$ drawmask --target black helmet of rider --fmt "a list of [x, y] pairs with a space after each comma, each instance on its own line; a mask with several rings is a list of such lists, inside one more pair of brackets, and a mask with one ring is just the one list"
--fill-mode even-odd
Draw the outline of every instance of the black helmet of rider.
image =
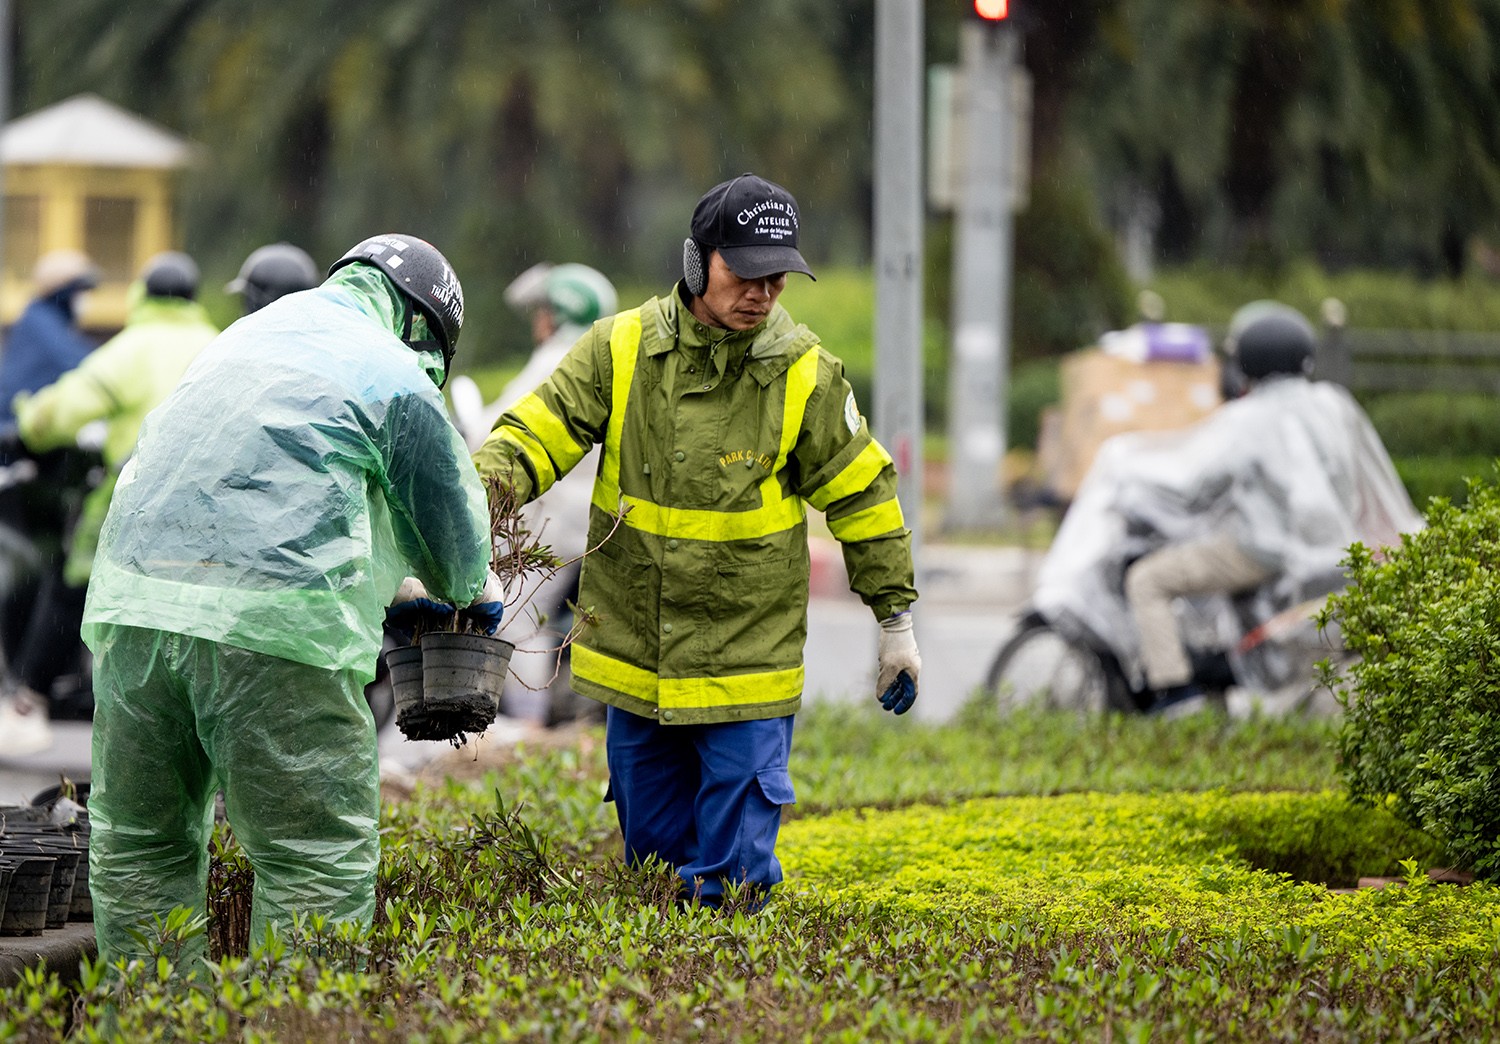
[[147, 297], [174, 297], [192, 300], [197, 296], [200, 275], [198, 267], [191, 257], [175, 250], [155, 254], [146, 264], [140, 274]]
[[411, 340], [411, 316], [408, 312], [402, 337], [417, 352], [439, 347], [443, 355], [445, 381], [463, 322], [464, 308], [462, 288], [450, 264], [434, 246], [417, 237], [395, 233], [373, 236], [356, 245], [330, 267], [329, 275], [347, 265], [358, 262], [370, 264], [384, 272], [412, 305], [421, 312], [438, 341], [434, 343]]
[[1310, 374], [1317, 337], [1312, 324], [1296, 309], [1274, 301], [1257, 301], [1241, 308], [1231, 321], [1226, 344], [1237, 367], [1251, 381], [1278, 374], [1305, 375]]
[[311, 257], [299, 247], [284, 241], [256, 248], [245, 260], [236, 278], [225, 286], [226, 291], [242, 295], [244, 312], [249, 315], [286, 294], [312, 288], [320, 282], [320, 271]]

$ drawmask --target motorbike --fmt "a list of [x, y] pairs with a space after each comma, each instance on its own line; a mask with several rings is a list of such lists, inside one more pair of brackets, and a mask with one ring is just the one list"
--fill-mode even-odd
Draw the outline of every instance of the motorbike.
[[[1329, 714], [1338, 709], [1330, 693], [1317, 683], [1317, 664], [1324, 659], [1337, 662], [1347, 656], [1333, 624], [1320, 631], [1315, 618], [1330, 594], [1345, 586], [1342, 572], [1334, 571], [1296, 581], [1288, 576], [1237, 596], [1218, 595], [1181, 598], [1176, 605], [1178, 625], [1193, 668], [1192, 680], [1204, 691], [1211, 705], [1225, 709], [1231, 692], [1273, 714]], [[1074, 711], [1084, 715], [1111, 712], [1142, 714], [1154, 711], [1154, 694], [1144, 681], [1123, 591], [1124, 568], [1144, 551], [1124, 548], [1110, 573], [1117, 582], [1116, 628], [1096, 628], [1088, 617], [1056, 605], [1027, 607], [993, 658], [985, 676], [984, 689], [1004, 712], [1024, 707]]]
[[[1171, 476], [1189, 471], [1179, 456], [1184, 451], [1165, 436], [1131, 435], [1111, 439], [1070, 507], [1040, 568], [1033, 598], [994, 656], [984, 680], [984, 689], [1003, 711], [1028, 706], [1090, 713], [1150, 713], [1157, 710], [1154, 693], [1146, 682], [1135, 621], [1125, 595], [1125, 574], [1132, 562], [1169, 543], [1208, 534], [1217, 522], [1213, 505], [1224, 503], [1224, 491], [1173, 483]], [[1193, 679], [1213, 704], [1226, 709], [1232, 694], [1237, 710], [1258, 702], [1267, 713], [1334, 713], [1339, 705], [1317, 682], [1319, 661], [1342, 661], [1347, 655], [1334, 625], [1320, 630], [1315, 618], [1329, 595], [1347, 584], [1336, 552], [1297, 556], [1297, 567], [1246, 593], [1180, 597], [1174, 605], [1179, 630], [1193, 668]]]

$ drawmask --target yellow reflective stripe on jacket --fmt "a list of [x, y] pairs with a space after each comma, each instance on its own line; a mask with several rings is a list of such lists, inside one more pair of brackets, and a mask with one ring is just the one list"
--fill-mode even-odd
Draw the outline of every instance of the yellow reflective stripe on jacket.
[[[615, 315], [611, 331], [610, 342], [612, 366], [612, 380], [610, 414], [604, 444], [602, 468], [595, 489], [594, 502], [611, 514], [619, 510], [619, 481], [620, 447], [630, 389], [634, 377], [641, 336], [641, 309], [637, 307]], [[601, 504], [600, 493], [607, 493]]]
[[837, 540], [851, 542], [874, 538], [904, 528], [904, 517], [898, 500], [893, 499], [837, 520], [827, 519], [830, 531]]
[[648, 703], [657, 703], [658, 679], [654, 673], [600, 653], [576, 642], [570, 649], [571, 669], [574, 675]]
[[555, 470], [565, 472], [569, 471], [586, 455], [587, 449], [579, 447], [564, 423], [552, 413], [535, 393], [530, 393], [513, 407], [515, 414], [536, 437], [558, 466]]
[[[778, 476], [784, 468], [799, 435], [807, 403], [816, 387], [818, 361], [817, 346], [810, 347], [787, 371], [781, 435], [776, 462], [760, 486], [762, 507], [736, 513], [671, 507], [619, 492], [620, 434], [625, 416], [621, 404], [625, 401], [637, 359], [640, 331], [639, 309], [634, 311], [632, 324], [621, 333], [623, 315], [617, 318], [611, 337], [615, 395], [605, 443], [605, 464], [592, 496], [594, 506], [611, 513], [627, 508], [625, 523], [633, 529], [663, 537], [721, 542], [757, 538], [792, 529], [806, 520], [805, 504], [801, 498], [784, 496]], [[634, 341], [624, 342], [628, 334], [633, 334]]]
[[531, 462], [536, 473], [536, 490], [538, 495], [548, 490], [556, 481], [556, 473], [545, 447], [530, 433], [514, 428], [507, 427], [501, 430], [500, 440], [516, 447], [525, 458]]
[[770, 703], [801, 695], [805, 678], [804, 667], [711, 678], [659, 678], [653, 673], [575, 643], [572, 649], [572, 670], [576, 676], [644, 701], [664, 707], [699, 708]]
[[[772, 507], [740, 512], [717, 512], [705, 509], [686, 509], [666, 507], [639, 498], [626, 495], [620, 498], [629, 510], [624, 522], [631, 528], [657, 536], [710, 541], [724, 541], [750, 539], [785, 531], [805, 520], [805, 508], [799, 499], [782, 500]], [[594, 503], [602, 508], [600, 488], [596, 487]], [[610, 505], [607, 510], [619, 511], [618, 505]]]
[[892, 463], [892, 459], [880, 444], [872, 440], [840, 473], [809, 496], [809, 502], [820, 511], [827, 509], [828, 505], [835, 501], [864, 490], [886, 466]]
[[699, 708], [770, 703], [792, 698], [801, 694], [804, 682], [804, 668], [800, 665], [794, 668], [774, 671], [706, 678], [667, 678], [660, 681], [661, 707]]

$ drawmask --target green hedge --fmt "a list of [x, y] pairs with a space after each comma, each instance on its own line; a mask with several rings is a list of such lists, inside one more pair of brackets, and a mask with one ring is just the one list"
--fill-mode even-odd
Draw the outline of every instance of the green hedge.
[[1500, 297], [1492, 280], [1476, 275], [1460, 280], [1421, 280], [1399, 272], [1355, 271], [1328, 273], [1313, 263], [1301, 262], [1270, 273], [1204, 265], [1162, 270], [1147, 284], [1164, 298], [1168, 319], [1224, 327], [1237, 307], [1256, 298], [1276, 298], [1298, 308], [1317, 323], [1321, 302], [1330, 296], [1345, 303], [1351, 328], [1420, 329], [1490, 332], [1500, 330]]

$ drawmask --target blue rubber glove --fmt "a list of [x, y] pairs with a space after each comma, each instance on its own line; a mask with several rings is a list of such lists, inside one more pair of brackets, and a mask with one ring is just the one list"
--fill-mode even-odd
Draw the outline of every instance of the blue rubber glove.
[[909, 710], [916, 700], [916, 687], [911, 678], [906, 672], [902, 671], [880, 697], [880, 703], [884, 709], [899, 715]]
[[420, 597], [396, 603], [386, 609], [386, 627], [395, 638], [404, 644], [412, 644], [418, 627], [423, 631], [451, 630], [455, 610], [452, 605], [436, 601], [426, 597]]
[[878, 649], [877, 695], [883, 709], [899, 715], [908, 711], [914, 703], [917, 695], [917, 682], [921, 661], [914, 637], [911, 613], [904, 610], [881, 622]]
[[460, 617], [471, 624], [476, 631], [492, 636], [498, 631], [503, 619], [504, 603], [497, 601], [476, 603], [459, 611]]
[[483, 634], [493, 636], [499, 629], [503, 619], [504, 607], [503, 600], [503, 585], [492, 569], [488, 574], [482, 593], [478, 601], [459, 611], [461, 618], [471, 625], [473, 629]]

